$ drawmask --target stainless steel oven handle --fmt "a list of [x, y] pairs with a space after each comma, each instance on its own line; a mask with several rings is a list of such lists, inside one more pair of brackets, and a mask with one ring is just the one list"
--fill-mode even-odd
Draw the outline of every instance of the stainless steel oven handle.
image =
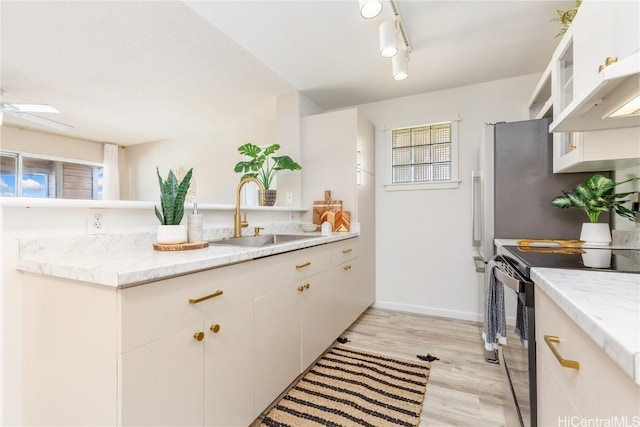
[[517, 279], [510, 276], [506, 273], [500, 270], [497, 266], [494, 270], [494, 274], [499, 281], [517, 293], [519, 292], [520, 288], [520, 284], [521, 282]]

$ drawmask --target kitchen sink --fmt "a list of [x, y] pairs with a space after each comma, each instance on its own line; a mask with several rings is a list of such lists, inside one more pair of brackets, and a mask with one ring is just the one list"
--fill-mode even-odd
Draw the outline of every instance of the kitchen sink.
[[210, 245], [225, 245], [232, 246], [255, 247], [261, 247], [305, 239], [321, 237], [321, 236], [296, 235], [280, 234], [264, 234], [266, 235], [254, 236], [247, 236], [215, 240], [209, 242]]

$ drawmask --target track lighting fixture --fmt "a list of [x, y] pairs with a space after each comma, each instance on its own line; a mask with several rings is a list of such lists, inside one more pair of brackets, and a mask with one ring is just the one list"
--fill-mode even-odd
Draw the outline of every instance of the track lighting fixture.
[[382, 10], [383, 6], [381, 0], [359, 0], [360, 13], [363, 18], [368, 19], [374, 18], [380, 14]]
[[393, 76], [394, 80], [405, 80], [408, 76], [408, 63], [407, 52], [399, 53], [392, 58], [392, 66]]
[[381, 56], [387, 58], [395, 56], [398, 52], [398, 49], [396, 45], [396, 27], [394, 21], [386, 21], [379, 25], [379, 31], [380, 53]]

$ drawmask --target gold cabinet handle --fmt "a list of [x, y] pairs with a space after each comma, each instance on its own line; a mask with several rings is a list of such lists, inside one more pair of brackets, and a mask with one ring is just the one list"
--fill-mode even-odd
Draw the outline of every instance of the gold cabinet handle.
[[311, 262], [306, 262], [302, 264], [296, 265], [296, 269], [300, 269], [311, 265]]
[[203, 301], [222, 295], [223, 295], [223, 291], [222, 290], [218, 290], [212, 294], [202, 297], [194, 299], [189, 299], [189, 303], [192, 304], [196, 304]]
[[346, 271], [347, 271], [351, 269], [352, 267], [351, 265], [347, 265], [342, 268]]
[[579, 362], [577, 361], [565, 359], [563, 358], [554, 344], [560, 344], [560, 338], [556, 336], [544, 335], [544, 340], [562, 367], [570, 368], [574, 369], [579, 370], [580, 366]]
[[220, 330], [220, 325], [218, 324], [214, 324], [216, 325], [211, 325], [209, 329], [214, 333], [218, 333]]
[[618, 58], [616, 57], [607, 57], [605, 60], [605, 66], [608, 66], [618, 61]]
[[198, 341], [202, 341], [204, 338], [204, 332], [197, 332], [192, 336]]
[[310, 288], [310, 284], [308, 283], [305, 284], [298, 287], [297, 286], [297, 290], [300, 292], [302, 292], [306, 289], [308, 289]]
[[347, 254], [353, 251], [351, 250], [353, 249], [346, 249], [342, 251], [343, 254]]
[[605, 65], [601, 64], [600, 64], [598, 68], [598, 73], [601, 73], [606, 67]]

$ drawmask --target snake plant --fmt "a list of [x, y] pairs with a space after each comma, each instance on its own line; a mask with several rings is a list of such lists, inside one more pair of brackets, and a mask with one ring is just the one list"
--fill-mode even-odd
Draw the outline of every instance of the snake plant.
[[193, 169], [189, 170], [179, 183], [173, 171], [170, 171], [166, 180], [163, 180], [157, 167], [157, 173], [161, 194], [161, 203], [162, 213], [155, 205], [155, 213], [161, 224], [162, 225], [179, 225], [183, 217], [184, 211], [184, 203], [190, 184]]
[[238, 162], [233, 169], [237, 173], [243, 173], [242, 179], [249, 177], [257, 178], [263, 185], [265, 190], [268, 190], [277, 171], [282, 170], [300, 170], [301, 166], [288, 156], [273, 156], [271, 155], [281, 148], [279, 144], [273, 144], [264, 148], [264, 149], [252, 143], [247, 143], [237, 148], [239, 153], [251, 158], [251, 160]]
[[620, 200], [629, 195], [638, 193], [637, 191], [633, 191], [621, 193], [615, 193], [614, 188], [618, 185], [640, 179], [636, 177], [623, 181], [617, 182], [600, 174], [596, 174], [586, 180], [585, 184], [578, 184], [570, 192], [563, 192], [563, 196], [558, 196], [551, 200], [552, 205], [563, 209], [572, 207], [582, 209], [587, 215], [591, 223], [598, 222], [599, 215], [603, 212], [613, 212], [634, 222], [636, 213], [622, 205], [630, 200]]

